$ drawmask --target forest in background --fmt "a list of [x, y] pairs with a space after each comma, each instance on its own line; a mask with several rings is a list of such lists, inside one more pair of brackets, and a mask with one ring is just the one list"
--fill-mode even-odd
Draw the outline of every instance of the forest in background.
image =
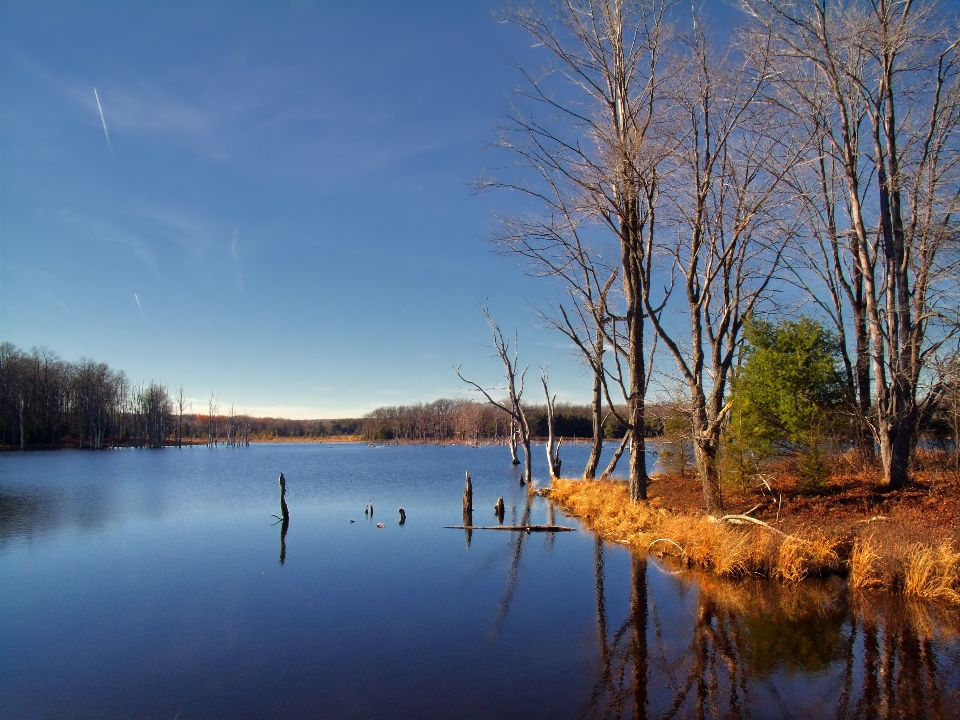
[[[154, 448], [182, 444], [244, 445], [252, 441], [351, 438], [373, 441], [453, 442], [474, 443], [506, 440], [510, 433], [510, 418], [488, 404], [470, 400], [440, 399], [427, 403], [379, 408], [359, 418], [301, 420], [250, 416], [224, 408], [211, 396], [204, 413], [196, 413], [180, 386], [173, 392], [163, 382], [132, 382], [124, 372], [88, 358], [68, 362], [49, 349], [33, 348], [27, 352], [7, 342], [0, 346], [0, 447], [11, 449], [78, 447], [96, 449], [122, 446]], [[589, 405], [559, 404], [555, 406], [554, 432], [566, 438], [589, 438], [594, 434]], [[527, 410], [534, 437], [548, 436], [546, 406], [530, 405]], [[621, 438], [625, 430], [609, 415], [602, 430], [606, 438]], [[662, 432], [662, 417], [651, 411], [647, 432], [652, 437]]]

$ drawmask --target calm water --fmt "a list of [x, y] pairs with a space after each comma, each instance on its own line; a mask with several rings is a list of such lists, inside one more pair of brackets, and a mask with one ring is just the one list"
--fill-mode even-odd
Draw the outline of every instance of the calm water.
[[[442, 528], [459, 523], [464, 469], [474, 476], [475, 524], [495, 524], [493, 503], [504, 495], [508, 521], [547, 522], [548, 501], [524, 495], [504, 448], [274, 445], [239, 449], [18, 453], [0, 455], [0, 718], [309, 718], [840, 717], [960, 717], [960, 624], [956, 613], [885, 598], [850, 597], [839, 581], [786, 590], [764, 583], [729, 583], [672, 571], [596, 540], [587, 530], [551, 535], [476, 531], [468, 543], [464, 532]], [[285, 539], [271, 514], [278, 511], [278, 472], [285, 473], [291, 519]], [[582, 466], [587, 448], [565, 448], [566, 469]], [[371, 522], [362, 511], [371, 500], [376, 512]], [[400, 505], [408, 512], [406, 525], [398, 525]], [[556, 511], [557, 523], [578, 525]]]

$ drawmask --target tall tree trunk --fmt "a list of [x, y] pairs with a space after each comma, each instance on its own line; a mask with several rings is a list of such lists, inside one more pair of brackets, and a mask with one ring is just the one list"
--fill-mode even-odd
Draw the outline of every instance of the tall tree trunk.
[[695, 400], [692, 415], [695, 454], [698, 473], [701, 482], [705, 508], [710, 515], [722, 514], [723, 510], [719, 465], [720, 427], [716, 424], [711, 425], [703, 401], [694, 393]]
[[909, 467], [913, 432], [915, 424], [915, 420], [908, 416], [907, 418], [895, 418], [887, 421], [880, 429], [879, 435], [880, 457], [882, 474], [881, 485], [892, 490], [904, 488], [909, 479]]
[[[634, 501], [647, 501], [647, 476], [645, 452], [645, 393], [646, 389], [643, 327], [644, 321], [641, 292], [640, 259], [638, 255], [639, 235], [633, 223], [628, 222], [623, 229], [632, 239], [623, 240], [624, 288], [627, 307], [629, 386], [629, 395], [627, 399], [628, 428], [631, 432], [629, 470], [629, 496]], [[635, 207], [628, 219], [636, 213]]]

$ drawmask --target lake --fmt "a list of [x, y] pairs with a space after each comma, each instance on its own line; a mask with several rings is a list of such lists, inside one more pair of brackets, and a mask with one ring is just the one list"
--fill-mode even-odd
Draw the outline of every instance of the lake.
[[[959, 717], [960, 706], [960, 621], [956, 610], [907, 602], [888, 595], [851, 595], [840, 579], [788, 587], [761, 581], [722, 582], [706, 574], [684, 573], [605, 543], [557, 510], [552, 517], [577, 531], [553, 534], [444, 529], [462, 523], [461, 502], [465, 470], [474, 478], [474, 524], [495, 525], [494, 502], [504, 496], [507, 523], [546, 523], [553, 512], [547, 500], [525, 494], [505, 447], [324, 445], [292, 444], [226, 448], [6, 453], [0, 456], [0, 718], [284, 718], [869, 717]], [[282, 538], [277, 478], [284, 472], [291, 520]], [[565, 470], [583, 467], [588, 448], [564, 445]], [[544, 467], [543, 446], [535, 448], [535, 469]]]

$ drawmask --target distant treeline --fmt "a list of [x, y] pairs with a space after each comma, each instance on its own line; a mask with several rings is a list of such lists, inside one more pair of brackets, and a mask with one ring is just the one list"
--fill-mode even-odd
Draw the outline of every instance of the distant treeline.
[[119, 446], [152, 447], [184, 443], [230, 444], [237, 445], [260, 439], [347, 436], [358, 435], [363, 419], [325, 420], [294, 420], [253, 417], [219, 412], [219, 404], [212, 401], [207, 415], [186, 413], [188, 405], [181, 389], [173, 399], [166, 386], [158, 382], [132, 383], [124, 372], [111, 369], [106, 363], [85, 359], [73, 362], [63, 360], [56, 353], [44, 348], [33, 348], [27, 353], [8, 342], [0, 345], [0, 448], [42, 448], [61, 447], [102, 448]]
[[[188, 405], [181, 388], [172, 398], [167, 386], [159, 382], [137, 383], [105, 363], [83, 358], [73, 363], [42, 347], [24, 351], [9, 343], [0, 343], [0, 448], [53, 448], [57, 447], [104, 448], [120, 446], [149, 447], [184, 444], [243, 445], [258, 441], [357, 437], [370, 441], [399, 440], [425, 442], [457, 442], [504, 441], [510, 434], [510, 419], [491, 405], [470, 400], [441, 399], [428, 403], [378, 408], [361, 418], [299, 420], [255, 417], [220, 411], [220, 405], [211, 399], [207, 414], [187, 413]], [[586, 438], [594, 436], [589, 405], [557, 404], [554, 422], [555, 435], [570, 438]], [[527, 409], [533, 437], [547, 436], [547, 408], [531, 405]], [[662, 415], [654, 408], [647, 413], [647, 435], [660, 435], [663, 428]], [[622, 438], [625, 429], [610, 416], [603, 427], [605, 438]]]
[[209, 440], [211, 425], [216, 443], [218, 437], [226, 443], [229, 438], [238, 434], [245, 440], [256, 441], [268, 441], [273, 440], [348, 437], [359, 436], [363, 420], [358, 418], [301, 420], [266, 417], [255, 417], [244, 415], [222, 415], [184, 414], [182, 421], [184, 439]]
[[165, 386], [157, 383], [132, 383], [122, 371], [114, 371], [105, 364], [86, 359], [75, 362], [64, 361], [57, 354], [42, 348], [24, 352], [10, 343], [1, 343], [0, 348], [0, 445], [19, 448], [73, 446], [99, 448], [114, 445], [127, 445], [139, 447], [161, 447], [167, 439], [172, 420], [172, 405]]
[[[440, 399], [429, 403], [379, 408], [366, 415], [362, 422], [362, 436], [368, 440], [400, 440], [430, 442], [470, 442], [506, 440], [510, 433], [510, 419], [502, 412], [488, 404], [469, 400]], [[554, 422], [554, 434], [568, 438], [593, 438], [591, 411], [589, 405], [562, 404], [555, 405]], [[542, 438], [548, 435], [546, 406], [525, 406], [532, 437]], [[650, 407], [646, 419], [646, 435], [655, 436], [662, 434], [664, 413], [655, 407]], [[623, 437], [625, 430], [613, 417], [608, 417], [604, 423], [604, 437], [617, 439]]]

